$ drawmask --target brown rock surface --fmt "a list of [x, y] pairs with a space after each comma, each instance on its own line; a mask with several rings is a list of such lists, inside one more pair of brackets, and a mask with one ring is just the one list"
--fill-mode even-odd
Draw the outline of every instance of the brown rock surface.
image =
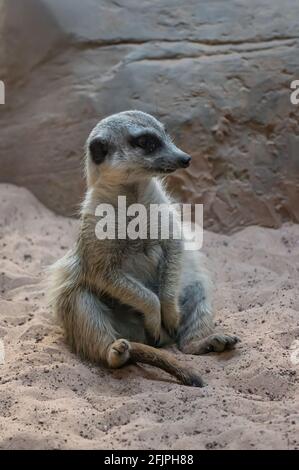
[[299, 5], [297, 0], [285, 0], [283, 9], [279, 0], [245, 1], [189, 1], [169, 0], [157, 1], [120, 0], [113, 2], [106, 0], [1, 0], [0, 5], [0, 78], [6, 82], [6, 105], [0, 107], [0, 155], [1, 161], [0, 180], [26, 186], [46, 205], [59, 213], [73, 214], [84, 190], [80, 164], [85, 140], [89, 131], [99, 118], [111, 113], [131, 108], [137, 108], [154, 114], [164, 120], [179, 144], [193, 155], [193, 164], [189, 171], [170, 177], [170, 184], [186, 200], [205, 203], [205, 226], [217, 231], [230, 232], [245, 225], [256, 224], [276, 227], [286, 220], [299, 221], [299, 137], [298, 133], [299, 107], [290, 104], [290, 82], [299, 77], [299, 38], [298, 27]]

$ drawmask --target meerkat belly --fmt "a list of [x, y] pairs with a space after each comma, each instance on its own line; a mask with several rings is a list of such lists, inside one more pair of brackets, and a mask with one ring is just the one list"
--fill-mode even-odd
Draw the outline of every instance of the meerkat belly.
[[[159, 245], [156, 245], [150, 249], [140, 251], [135, 249], [127, 253], [123, 260], [122, 267], [123, 272], [140, 282], [143, 285], [157, 294], [159, 294], [159, 267], [162, 255], [162, 251]], [[111, 322], [119, 337], [123, 337], [131, 341], [140, 342], [150, 344], [144, 328], [144, 321], [142, 315], [131, 307], [105, 295], [101, 298], [110, 309], [111, 313]]]
[[162, 250], [159, 244], [148, 247], [144, 247], [146, 248], [141, 251], [128, 253], [126, 257], [124, 258], [122, 266], [124, 272], [133, 277], [140, 282], [145, 286], [151, 290], [158, 294], [159, 288], [159, 270], [161, 263], [162, 254]]

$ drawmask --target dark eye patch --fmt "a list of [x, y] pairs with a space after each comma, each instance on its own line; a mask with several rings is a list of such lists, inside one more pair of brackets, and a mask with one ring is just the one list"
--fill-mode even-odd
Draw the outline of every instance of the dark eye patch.
[[161, 141], [156, 135], [148, 133], [144, 134], [142, 134], [138, 136], [135, 136], [131, 138], [130, 142], [132, 146], [141, 148], [142, 149], [147, 153], [152, 153], [162, 146], [162, 142]]
[[102, 163], [105, 159], [106, 156], [108, 152], [108, 144], [102, 139], [98, 137], [96, 137], [90, 142], [89, 147], [91, 157], [94, 163], [98, 165]]

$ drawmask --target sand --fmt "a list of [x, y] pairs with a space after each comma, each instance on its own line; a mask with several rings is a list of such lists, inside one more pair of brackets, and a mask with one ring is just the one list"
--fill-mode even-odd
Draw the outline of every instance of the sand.
[[201, 372], [208, 385], [202, 389], [182, 386], [165, 373], [149, 366], [131, 366], [115, 371], [84, 363], [69, 351], [62, 334], [45, 302], [44, 268], [64, 254], [76, 236], [77, 221], [56, 216], [40, 204], [29, 191], [10, 185], [0, 185], [0, 340], [0, 442], [1, 449], [272, 449], [291, 449], [299, 447], [299, 426], [298, 422], [299, 314], [298, 278], [299, 264], [299, 225], [285, 225], [278, 230], [250, 227], [230, 236], [206, 233], [204, 239], [204, 250], [208, 257], [215, 281], [215, 296], [214, 303], [218, 328], [237, 334], [243, 339], [236, 351], [219, 355], [187, 356], [175, 351], [181, 361]]

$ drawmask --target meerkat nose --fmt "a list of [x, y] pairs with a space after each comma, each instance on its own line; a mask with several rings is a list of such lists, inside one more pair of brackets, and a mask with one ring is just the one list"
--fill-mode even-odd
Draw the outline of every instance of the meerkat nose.
[[190, 164], [191, 160], [191, 157], [188, 155], [186, 154], [180, 157], [178, 162], [179, 166], [183, 168], [187, 168]]

